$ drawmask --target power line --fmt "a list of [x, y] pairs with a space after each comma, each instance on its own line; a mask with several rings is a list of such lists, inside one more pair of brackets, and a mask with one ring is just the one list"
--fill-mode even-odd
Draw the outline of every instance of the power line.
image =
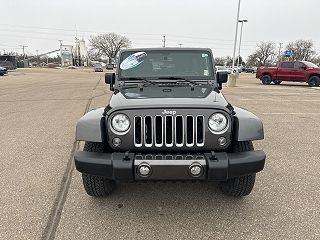
[[[75, 31], [74, 29], [56, 28], [41, 27], [35, 26], [18, 25], [6, 24], [0, 23], [0, 25], [8, 26], [17, 28], [38, 29], [48, 30], [59, 31], [73, 32]], [[165, 35], [178, 38], [184, 38], [193, 39], [200, 40], [198, 39], [205, 40], [224, 41], [232, 42], [234, 40], [228, 39], [211, 38], [205, 37], [198, 37], [182, 35], [168, 34]], [[157, 33], [133, 33], [123, 32], [119, 32], [119, 34], [135, 35], [154, 36], [158, 36], [163, 34]], [[106, 33], [101, 31], [83, 30], [78, 30], [79, 32], [88, 33], [95, 33], [97, 34]], [[247, 40], [243, 42], [260, 42], [257, 40]], [[63, 34], [65, 35], [72, 36], [69, 34]], [[47, 33], [50, 34], [54, 34], [52, 33]], [[37, 32], [40, 33], [42, 32]]]

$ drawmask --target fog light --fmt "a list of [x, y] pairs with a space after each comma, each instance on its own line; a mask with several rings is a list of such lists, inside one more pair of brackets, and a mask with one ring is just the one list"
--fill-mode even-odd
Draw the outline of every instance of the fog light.
[[138, 175], [140, 175], [142, 177], [148, 177], [150, 175], [151, 171], [151, 169], [149, 165], [145, 164], [140, 164], [138, 167]]
[[200, 164], [196, 163], [197, 164], [192, 164], [189, 169], [191, 176], [196, 177], [198, 177], [202, 175], [202, 166]]
[[227, 141], [228, 140], [224, 137], [219, 137], [218, 139], [218, 143], [221, 147], [222, 146], [226, 145]]
[[122, 142], [121, 143], [121, 139], [116, 137], [116, 138], [113, 139], [112, 142], [115, 147], [119, 147], [120, 146]]

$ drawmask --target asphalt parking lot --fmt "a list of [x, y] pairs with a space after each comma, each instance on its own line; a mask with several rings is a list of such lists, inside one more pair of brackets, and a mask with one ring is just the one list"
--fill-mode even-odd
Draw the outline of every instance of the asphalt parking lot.
[[106, 105], [111, 95], [103, 79], [103, 74], [81, 69], [20, 69], [0, 78], [0, 168], [2, 181], [0, 181], [0, 239], [209, 239], [320, 239], [320, 120], [320, 88], [311, 88], [301, 83], [263, 86], [254, 78], [254, 74], [241, 74], [237, 88], [223, 88], [223, 93], [232, 104], [250, 110], [263, 120], [266, 139], [254, 143], [256, 149], [263, 149], [267, 155], [266, 169], [258, 174], [255, 187], [252, 194], [239, 200], [222, 195], [213, 183], [139, 183], [120, 185], [111, 197], [104, 199], [95, 199], [86, 195], [83, 188], [80, 175], [74, 168], [72, 159], [73, 151], [81, 146], [74, 139], [76, 122], [88, 110]]

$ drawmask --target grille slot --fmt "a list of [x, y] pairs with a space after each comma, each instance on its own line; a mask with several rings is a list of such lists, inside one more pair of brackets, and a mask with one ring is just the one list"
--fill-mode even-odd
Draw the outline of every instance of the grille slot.
[[171, 116], [166, 116], [165, 119], [165, 145], [168, 147], [172, 147], [173, 145], [173, 117]]
[[195, 145], [199, 147], [204, 146], [204, 140], [205, 138], [204, 133], [205, 131], [204, 116], [200, 115], [196, 116], [189, 115], [185, 116], [180, 115], [174, 116], [169, 115], [165, 116], [158, 115], [154, 116], [147, 115], [146, 117], [136, 116], [134, 118], [134, 143], [135, 147], [143, 147], [141, 146], [150, 147], [164, 147], [191, 147]]
[[162, 116], [156, 116], [155, 119], [155, 125], [154, 123], [155, 128], [154, 133], [155, 131], [155, 146], [157, 147], [161, 147], [163, 144], [163, 120]]
[[196, 121], [196, 145], [200, 147], [203, 146], [204, 146], [204, 134], [205, 130], [204, 128], [205, 126], [204, 121], [204, 117], [202, 116], [197, 116]]
[[135, 117], [134, 120], [134, 140], [135, 146], [141, 147], [142, 145], [142, 118], [140, 117]]
[[184, 138], [184, 124], [183, 117], [181, 116], [177, 116], [175, 120], [175, 142], [177, 147], [179, 147], [183, 146]]
[[150, 116], [146, 116], [144, 120], [145, 120], [144, 123], [145, 124], [144, 127], [144, 134], [145, 146], [147, 147], [151, 147], [153, 142], [153, 130], [152, 117]]
[[194, 145], [194, 120], [193, 116], [187, 116], [186, 119], [186, 146], [190, 147]]

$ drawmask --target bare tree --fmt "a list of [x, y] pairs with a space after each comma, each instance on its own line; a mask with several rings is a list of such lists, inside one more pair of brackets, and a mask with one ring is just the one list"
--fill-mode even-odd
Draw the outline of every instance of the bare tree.
[[258, 66], [264, 66], [271, 65], [272, 63], [272, 59], [275, 55], [276, 50], [274, 42], [268, 41], [270, 42], [259, 42], [261, 43], [257, 44], [257, 47], [254, 53], [249, 56], [247, 61], [247, 65]]
[[320, 66], [320, 55], [313, 57], [310, 61], [315, 64], [319, 66]]
[[[222, 65], [231, 66], [232, 64], [232, 58], [230, 56], [226, 56], [224, 57], [216, 57], [215, 60], [215, 65]], [[240, 55], [240, 65], [246, 64], [245, 63]]]
[[310, 61], [315, 55], [314, 44], [312, 40], [297, 40], [293, 42], [291, 42], [286, 46], [286, 50], [290, 50], [293, 51], [294, 55], [293, 56], [293, 60], [301, 60]]
[[94, 36], [90, 36], [89, 40], [91, 47], [90, 52], [97, 57], [97, 56], [101, 56], [108, 57], [109, 63], [113, 62], [111, 61], [116, 58], [118, 54], [121, 49], [130, 47], [131, 43], [131, 42], [127, 37], [119, 35], [115, 33], [104, 33], [106, 34], [101, 34]]
[[220, 65], [221, 66], [225, 65], [225, 58], [223, 57], [215, 57], [214, 61], [215, 59], [215, 65]]

